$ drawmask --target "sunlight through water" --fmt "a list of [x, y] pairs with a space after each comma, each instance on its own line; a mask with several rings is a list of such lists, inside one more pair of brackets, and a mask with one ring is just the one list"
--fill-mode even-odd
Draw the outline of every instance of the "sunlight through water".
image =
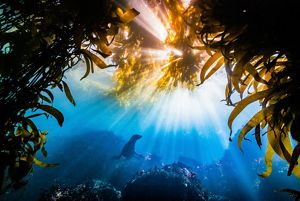
[[[116, 63], [120, 65], [116, 68], [110, 68], [102, 70], [96, 69], [94, 74], [82, 80], [82, 88], [92, 94], [98, 91], [100, 97], [105, 96], [116, 99], [107, 105], [95, 107], [89, 111], [99, 112], [100, 117], [89, 121], [90, 125], [97, 126], [101, 118], [101, 126], [120, 134], [126, 139], [134, 133], [141, 133], [144, 137], [140, 144], [145, 151], [153, 152], [153, 150], [169, 160], [175, 160], [181, 155], [187, 155], [205, 162], [216, 160], [222, 156], [224, 150], [228, 148], [229, 142], [229, 131], [227, 127], [226, 120], [231, 110], [221, 101], [225, 96], [226, 73], [221, 70], [199, 87], [199, 71], [208, 57], [205, 51], [190, 48], [186, 43], [189, 39], [192, 44], [198, 44], [197, 39], [190, 30], [188, 26], [181, 26], [182, 22], [181, 17], [174, 19], [176, 12], [183, 12], [189, 5], [190, 1], [184, 1], [175, 8], [170, 5], [152, 5], [147, 1], [132, 0], [128, 2], [129, 6], [140, 11], [140, 15], [136, 18], [134, 28], [128, 27], [120, 31], [112, 45], [114, 54], [106, 63]], [[79, 80], [84, 72], [84, 67], [71, 71], [73, 80]], [[126, 46], [118, 45], [125, 41]], [[179, 10], [173, 12], [172, 8]], [[142, 39], [137, 35], [143, 35]], [[147, 44], [149, 40], [153, 42]]]
[[135, 20], [138, 25], [142, 27], [151, 34], [155, 37], [161, 41], [165, 41], [168, 35], [167, 28], [166, 30], [167, 25], [167, 21], [162, 22], [164, 21], [161, 20], [165, 18], [160, 18], [156, 15], [164, 16], [161, 11], [162, 10], [157, 10], [155, 13], [144, 0], [133, 0], [128, 2], [131, 5], [141, 13], [139, 16], [137, 16]]
[[[141, 111], [148, 111], [143, 119], [143, 125], [145, 128], [154, 126], [156, 134], [162, 131], [168, 133], [189, 132], [193, 130], [199, 133], [199, 135], [208, 135], [208, 133], [203, 132], [203, 128], [207, 127], [208, 121], [210, 126], [213, 125], [217, 135], [221, 138], [225, 147], [228, 143], [227, 129], [224, 123], [228, 109], [225, 109], [224, 103], [220, 102], [224, 97], [224, 87], [222, 83], [226, 83], [225, 73], [221, 72], [207, 81], [204, 85], [196, 86], [199, 82], [199, 70], [207, 58], [206, 52], [193, 49], [187, 46], [185, 41], [189, 40], [193, 43], [197, 43], [197, 39], [191, 32], [190, 27], [184, 24], [181, 17], [175, 13], [183, 13], [192, 1], [184, 1], [180, 4], [172, 5], [167, 2], [154, 3], [150, 1], [133, 0], [128, 2], [128, 6], [136, 8], [141, 13], [135, 18], [136, 27], [133, 31], [128, 27], [124, 30], [120, 32], [119, 37], [127, 43], [126, 48], [115, 45], [115, 52], [122, 52], [113, 55], [112, 61], [120, 64], [118, 68], [102, 70], [101, 72], [106, 72], [107, 78], [102, 80], [102, 85], [99, 81], [89, 78], [87, 79], [103, 87], [97, 86], [108, 94], [115, 95], [124, 107], [137, 108]], [[143, 35], [144, 39], [134, 38], [134, 34], [139, 33], [144, 33], [143, 30], [151, 34], [149, 35]], [[146, 43], [146, 41], [152, 38], [157, 39], [153, 41], [155, 45]], [[226, 112], [221, 113], [216, 109], [222, 107]], [[185, 67], [187, 71], [181, 72], [177, 70]], [[183, 76], [190, 73], [189, 77]]]

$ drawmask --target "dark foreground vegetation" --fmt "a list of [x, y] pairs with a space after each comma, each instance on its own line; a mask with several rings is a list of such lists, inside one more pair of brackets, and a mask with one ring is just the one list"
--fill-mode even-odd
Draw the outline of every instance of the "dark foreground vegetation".
[[[121, 26], [133, 20], [139, 12], [133, 9], [124, 10], [111, 0], [88, 0], [84, 1], [58, 0], [19, 0], [15, 1], [1, 0], [0, 7], [0, 122], [0, 187], [2, 192], [11, 187], [18, 189], [27, 183], [22, 180], [31, 170], [34, 163], [43, 167], [50, 167], [58, 165], [44, 163], [36, 158], [35, 154], [39, 151], [46, 157], [47, 153], [44, 147], [47, 132], [39, 130], [35, 124], [33, 119], [38, 116], [54, 116], [61, 127], [64, 120], [62, 113], [52, 106], [54, 97], [49, 89], [57, 87], [66, 94], [67, 99], [75, 106], [75, 102], [64, 76], [65, 72], [82, 60], [86, 62], [86, 72], [83, 78], [94, 71], [94, 65], [100, 68], [110, 67], [102, 59], [113, 54], [109, 48], [110, 42], [107, 36], [114, 37]], [[193, 6], [187, 9], [197, 8], [199, 23], [191, 26], [201, 40], [202, 46], [190, 48], [206, 49], [211, 56], [200, 71], [200, 79], [202, 83], [223, 66], [227, 71], [228, 83], [226, 89], [226, 103], [235, 107], [228, 120], [228, 125], [231, 130], [233, 121], [244, 108], [254, 102], [260, 102], [261, 108], [246, 124], [242, 129], [239, 135], [238, 140], [240, 146], [247, 133], [254, 129], [257, 145], [262, 146], [261, 137], [266, 130], [268, 140], [266, 158], [267, 170], [260, 176], [265, 177], [271, 174], [272, 159], [274, 152], [289, 163], [288, 175], [294, 174], [300, 177], [300, 169], [298, 165], [298, 158], [300, 154], [300, 107], [299, 103], [300, 81], [298, 77], [300, 73], [300, 60], [299, 53], [300, 39], [296, 33], [299, 17], [299, 2], [291, 0], [283, 1], [237, 0], [197, 0]], [[233, 93], [240, 95], [242, 101], [236, 102], [231, 99]]]
[[43, 167], [52, 167], [58, 165], [43, 163], [34, 156], [39, 150], [46, 157], [47, 153], [44, 147], [47, 132], [39, 130], [35, 124], [33, 119], [38, 116], [54, 116], [61, 127], [64, 121], [63, 114], [52, 106], [54, 96], [49, 89], [58, 88], [65, 93], [68, 100], [75, 105], [75, 101], [65, 80], [64, 73], [83, 59], [86, 63], [86, 72], [83, 78], [94, 71], [94, 64], [100, 68], [108, 67], [102, 59], [112, 54], [108, 46], [110, 42], [106, 37], [115, 35], [121, 25], [129, 22], [139, 13], [133, 9], [125, 11], [109, 0], [100, 1], [96, 0], [79, 1], [63, 0], [48, 0], [44, 1], [26, 0], [15, 1], [5, 0], [0, 3], [0, 46], [1, 50], [0, 61], [0, 109], [1, 113], [0, 120], [0, 188], [3, 192], [8, 188], [12, 187], [16, 189], [26, 184], [23, 179], [32, 169], [33, 163]]

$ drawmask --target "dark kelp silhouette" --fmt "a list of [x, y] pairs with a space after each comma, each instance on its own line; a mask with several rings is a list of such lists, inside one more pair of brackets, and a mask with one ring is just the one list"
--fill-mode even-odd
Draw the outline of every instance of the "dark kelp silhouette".
[[[265, 157], [267, 170], [259, 176], [266, 177], [271, 174], [272, 158], [275, 153], [290, 164], [288, 175], [293, 173], [300, 178], [300, 168], [297, 164], [300, 153], [299, 134], [300, 109], [299, 104], [300, 81], [298, 77], [300, 73], [299, 67], [300, 61], [298, 50], [300, 43], [299, 37], [291, 37], [300, 16], [298, 11], [299, 3], [289, 0], [283, 3], [279, 0], [272, 1], [248, 0], [243, 1], [237, 0], [198, 0], [185, 9], [181, 8], [180, 1], [170, 0], [160, 2], [176, 13], [176, 20], [171, 21], [182, 28], [177, 30], [173, 45], [177, 47], [186, 46], [190, 47], [181, 49], [186, 58], [185, 51], [191, 51], [189, 48], [205, 51], [210, 55], [203, 66], [199, 66], [198, 71], [194, 72], [189, 66], [177, 65], [169, 65], [170, 71], [166, 67], [166, 77], [158, 86], [164, 90], [165, 83], [173, 83], [177, 86], [178, 77], [188, 77], [190, 81], [196, 77], [189, 77], [188, 71], [196, 75], [200, 74], [199, 78], [201, 85], [223, 66], [226, 70], [228, 81], [225, 91], [227, 104], [235, 107], [228, 118], [228, 125], [231, 131], [233, 122], [246, 107], [255, 102], [259, 102], [262, 108], [255, 113], [241, 130], [238, 137], [238, 145], [242, 151], [242, 143], [249, 132], [253, 130], [256, 142], [260, 148], [262, 144], [262, 129], [267, 130], [268, 145]], [[119, 74], [120, 84], [119, 90], [127, 90], [132, 85], [140, 85], [139, 78], [152, 69], [136, 63], [131, 66], [127, 64], [117, 70], [128, 72]], [[232, 93], [238, 94], [242, 100], [232, 99]], [[183, 23], [188, 24], [189, 32], [184, 33]], [[193, 35], [189, 33], [196, 33], [198, 41], [193, 39]], [[293, 146], [291, 139], [298, 145]], [[131, 76], [126, 76], [129, 71]], [[189, 62], [193, 63], [190, 57]], [[196, 46], [193, 42], [198, 42]]]
[[[228, 120], [228, 126], [232, 131], [232, 123], [241, 112], [251, 103], [259, 101], [261, 108], [246, 124], [241, 130], [238, 139], [238, 145], [241, 149], [241, 142], [251, 130], [255, 128], [255, 137], [257, 144], [261, 147], [261, 129], [266, 128], [267, 132], [268, 144], [265, 158], [267, 166], [267, 171], [259, 175], [265, 177], [271, 175], [272, 165], [272, 158], [275, 153], [290, 164], [288, 175], [293, 173], [300, 178], [300, 167], [296, 165], [300, 151], [300, 131], [299, 127], [300, 115], [299, 95], [300, 89], [299, 77], [300, 73], [300, 60], [299, 53], [300, 37], [291, 37], [299, 18], [299, 3], [291, 0], [283, 2], [278, 0], [272, 1], [247, 0], [243, 1], [235, 0], [222, 1], [218, 0], [200, 0], [198, 4], [201, 11], [201, 23], [198, 33], [206, 47], [211, 49], [212, 55], [203, 67], [200, 73], [202, 83], [218, 69], [223, 65], [227, 72], [228, 82], [226, 89], [226, 101], [228, 105], [235, 106]], [[242, 100], [234, 104], [231, 99], [232, 93], [238, 93]], [[296, 146], [292, 146], [290, 139], [295, 140]], [[224, 65], [217, 63], [224, 58]]]
[[19, 0], [15, 1], [3, 0], [0, 4], [0, 113], [0, 190], [12, 186], [16, 188], [25, 183], [23, 179], [32, 169], [32, 163], [44, 167], [50, 167], [58, 165], [44, 163], [35, 158], [36, 152], [41, 151], [44, 157], [48, 155], [44, 146], [46, 142], [46, 133], [39, 130], [35, 124], [33, 119], [38, 116], [54, 116], [61, 127], [64, 121], [63, 114], [52, 105], [54, 97], [50, 89], [57, 87], [64, 92], [68, 100], [75, 106], [75, 101], [67, 84], [64, 76], [65, 72], [82, 60], [86, 62], [86, 72], [83, 77], [94, 71], [94, 64], [101, 69], [109, 67], [102, 59], [112, 54], [109, 46], [112, 41], [107, 41], [107, 36], [114, 37], [118, 32], [119, 27], [131, 21], [139, 13], [133, 9], [124, 10], [112, 1], [108, 0], [92, 0], [82, 1], [60, 0]]
[[[33, 163], [44, 167], [55, 166], [38, 161], [35, 157], [35, 153], [40, 150], [46, 158], [47, 153], [44, 147], [46, 133], [39, 130], [32, 119], [38, 116], [54, 116], [61, 126], [64, 120], [63, 115], [56, 109], [52, 105], [54, 97], [49, 88], [57, 87], [64, 92], [71, 103], [76, 104], [67, 83], [63, 81], [65, 72], [81, 60], [86, 60], [86, 71], [83, 78], [95, 70], [93, 64], [100, 68], [110, 67], [101, 59], [112, 54], [109, 48], [110, 42], [106, 36], [114, 36], [122, 24], [130, 22], [138, 13], [135, 9], [123, 10], [110, 0], [101, 1], [97, 0], [76, 1], [66, 0], [20, 0], [14, 1], [2, 0], [0, 4], [1, 13], [0, 18], [0, 112], [0, 187], [11, 185], [17, 187], [23, 183], [22, 179], [31, 171]], [[299, 135], [300, 108], [299, 101], [300, 83], [299, 78], [300, 70], [299, 66], [300, 62], [299, 52], [300, 38], [293, 35], [299, 19], [299, 2], [291, 0], [284, 1], [274, 0], [225, 0], [198, 0], [185, 11], [190, 12], [200, 21], [190, 26], [202, 41], [202, 46], [190, 48], [205, 49], [211, 55], [200, 71], [201, 84], [223, 66], [227, 72], [228, 82], [225, 92], [227, 105], [235, 106], [228, 120], [228, 125], [231, 130], [233, 121], [248, 105], [254, 102], [260, 102], [261, 108], [246, 124], [239, 133], [238, 142], [240, 147], [243, 140], [251, 130], [255, 128], [255, 139], [261, 147], [261, 129], [267, 128], [268, 145], [265, 158], [268, 169], [260, 176], [265, 177], [271, 174], [272, 166], [272, 159], [274, 152], [290, 164], [288, 175], [293, 173], [300, 178], [300, 168], [297, 163], [300, 152]], [[231, 100], [231, 95], [236, 92], [240, 95], [242, 100], [236, 103]], [[295, 140], [295, 147], [291, 144], [290, 139]], [[182, 23], [188, 23], [184, 19]], [[8, 176], [9, 180], [4, 180]]]
[[140, 135], [136, 134], [132, 136], [129, 140], [124, 146], [122, 149], [121, 153], [117, 156], [116, 156], [111, 159], [119, 159], [123, 156], [124, 157], [127, 159], [129, 159], [133, 157], [139, 158], [143, 158], [144, 157], [140, 154], [136, 153], [135, 149], [135, 145], [137, 141], [138, 140], [143, 137]]

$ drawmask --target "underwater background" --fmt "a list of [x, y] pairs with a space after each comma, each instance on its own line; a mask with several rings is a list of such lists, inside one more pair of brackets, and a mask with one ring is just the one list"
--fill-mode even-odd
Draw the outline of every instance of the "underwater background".
[[[92, 0], [73, 2], [68, 0], [18, 1], [14, 2], [8, 0], [0, 4], [1, 27], [0, 60], [10, 62], [0, 67], [1, 116], [0, 121], [1, 134], [0, 143], [0, 201], [77, 201], [81, 200], [120, 201], [233, 201], [237, 200], [262, 201], [293, 200], [293, 189], [295, 200], [300, 200], [299, 182], [300, 172], [297, 162], [300, 153], [298, 92], [300, 88], [298, 79], [299, 69], [290, 70], [300, 63], [297, 52], [299, 40], [289, 35], [297, 23], [294, 19], [298, 12], [292, 2], [230, 1], [207, 0], [197, 2], [192, 0]], [[137, 139], [132, 145], [133, 136]]]
[[[229, 132], [226, 122], [231, 109], [222, 102], [223, 94], [223, 87], [221, 82], [225, 74], [221, 72], [204, 85], [193, 91], [181, 89], [174, 91], [151, 102], [132, 102], [128, 104], [122, 103], [106, 91], [112, 86], [110, 70], [98, 71], [85, 80], [79, 81], [84, 69], [80, 64], [75, 70], [69, 72], [69, 85], [76, 100], [75, 107], [65, 100], [64, 94], [59, 91], [54, 91], [56, 99], [53, 105], [63, 112], [65, 119], [64, 127], [59, 127], [53, 117], [47, 120], [43, 118], [38, 119], [37, 123], [40, 128], [49, 131], [46, 147], [48, 154], [46, 162], [61, 164], [57, 167], [51, 168], [34, 167], [32, 174], [28, 178], [29, 183], [23, 188], [15, 192], [5, 194], [1, 199], [5, 201], [16, 200], [37, 200], [42, 192], [57, 184], [77, 184], [93, 180], [100, 180], [110, 183], [118, 190], [122, 190], [127, 182], [139, 172], [161, 167], [165, 165], [179, 162], [189, 167], [200, 181], [203, 188], [225, 200], [292, 200], [288, 194], [274, 191], [284, 188], [294, 189], [300, 182], [293, 176], [287, 176], [288, 164], [275, 156], [274, 160], [273, 171], [270, 177], [263, 179], [257, 175], [265, 170], [264, 155], [266, 146], [260, 150], [255, 142], [245, 141], [243, 145], [243, 153], [238, 149], [236, 136], [233, 137], [233, 143], [228, 141]], [[136, 152], [146, 157], [138, 158], [112, 160], [112, 157], [118, 155], [124, 145], [133, 134], [139, 134], [143, 136], [136, 144]], [[235, 124], [235, 134], [245, 121], [257, 106], [253, 105], [246, 111]], [[42, 155], [38, 155], [38, 159], [43, 159]], [[250, 141], [254, 136], [249, 136]]]

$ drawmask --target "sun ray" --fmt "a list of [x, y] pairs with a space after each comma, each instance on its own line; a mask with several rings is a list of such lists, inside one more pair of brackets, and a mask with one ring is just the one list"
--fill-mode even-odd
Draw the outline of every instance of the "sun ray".
[[166, 21], [163, 21], [166, 23], [164, 24], [162, 19], [165, 19], [162, 17], [163, 18], [159, 18], [156, 16], [161, 16], [163, 15], [160, 9], [152, 9], [145, 1], [141, 0], [133, 0], [129, 2], [129, 3], [141, 13], [140, 15], [136, 17], [136, 23], [141, 27], [147, 31], [159, 40], [161, 41], [165, 41], [166, 37], [167, 39], [168, 33], [166, 28], [167, 26]]
[[195, 131], [202, 135], [208, 134], [202, 130], [206, 127], [207, 121], [211, 121], [216, 134], [224, 141], [224, 148], [227, 144], [226, 125], [221, 124], [224, 118], [223, 114], [221, 115], [217, 112], [215, 103], [220, 101], [223, 97], [223, 90], [219, 83], [218, 79], [226, 79], [224, 73], [220, 76], [214, 77], [212, 82], [206, 82], [206, 87], [196, 87], [200, 83], [199, 72], [209, 56], [206, 51], [195, 47], [200, 47], [202, 44], [195, 34], [196, 27], [191, 25], [196, 20], [198, 10], [192, 5], [191, 1], [183, 1], [183, 2], [171, 0], [158, 1], [150, 0], [133, 0], [128, 2], [129, 6], [135, 8], [140, 11], [140, 15], [136, 19], [136, 23], [133, 30], [127, 26], [120, 30], [119, 34], [115, 37], [112, 46], [114, 54], [107, 63], [112, 63], [119, 64], [117, 68], [110, 72], [113, 85], [108, 91], [111, 95], [116, 96], [122, 105], [131, 108], [138, 108], [149, 111], [145, 117], [144, 128], [153, 127], [155, 133], [163, 132], [167, 133], [188, 132]]

